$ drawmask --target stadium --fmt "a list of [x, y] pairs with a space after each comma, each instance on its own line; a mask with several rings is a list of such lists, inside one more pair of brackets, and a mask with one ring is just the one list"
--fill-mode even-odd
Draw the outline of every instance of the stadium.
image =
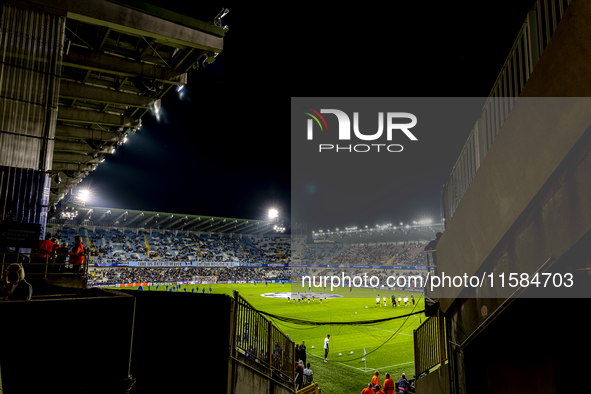
[[[408, 372], [410, 383], [414, 366], [412, 333], [425, 319], [422, 280], [421, 286], [399, 285], [401, 279], [415, 275], [426, 278], [427, 260], [424, 248], [443, 228], [442, 224], [416, 223], [403, 227], [403, 231], [391, 226], [313, 234], [313, 243], [308, 243], [305, 235], [285, 234], [276, 230], [284, 225], [273, 218], [261, 221], [111, 209], [68, 204], [64, 211], [79, 213], [75, 218], [61, 218], [61, 213], [48, 221], [46, 231], [54, 237], [56, 244], [74, 245], [76, 236], [80, 236], [88, 249], [88, 269], [82, 287], [200, 295], [223, 294], [235, 297], [239, 309], [236, 319], [235, 346], [237, 359], [256, 368], [271, 367], [280, 380], [295, 379], [293, 362], [275, 360], [264, 352], [277, 352], [260, 338], [245, 339], [249, 328], [259, 327], [266, 333], [273, 327], [273, 336], [287, 334], [280, 342], [280, 353], [293, 356], [295, 344], [306, 343], [308, 361], [315, 366], [315, 383], [329, 392], [363, 385], [376, 369], [390, 368], [392, 377]], [[332, 277], [338, 275], [375, 277], [381, 284], [355, 282], [323, 285], [317, 278]], [[325, 330], [333, 338], [329, 369], [321, 365]], [[56, 284], [71, 269], [68, 264], [55, 269], [67, 272], [53, 280]], [[399, 280], [391, 286], [386, 285], [388, 275]], [[350, 376], [345, 382], [335, 379], [342, 374]], [[306, 283], [304, 277], [312, 275], [315, 279]], [[327, 318], [331, 326], [318, 325]], [[379, 320], [364, 324], [358, 323], [365, 320]]]
[[[0, 223], [2, 346], [0, 354], [0, 393], [97, 393], [224, 392], [234, 394], [405, 393], [586, 392], [586, 378], [574, 371], [589, 347], [583, 318], [591, 284], [591, 207], [589, 201], [591, 166], [591, 64], [587, 60], [591, 45], [591, 4], [582, 0], [525, 0], [504, 5], [474, 4], [425, 10], [423, 4], [371, 11], [370, 40], [358, 43], [360, 24], [330, 25], [327, 17], [316, 32], [310, 13], [288, 15], [307, 29], [296, 29], [293, 42], [279, 36], [286, 21], [274, 18], [276, 10], [174, 1], [94, 0], [5, 0], [0, 21]], [[412, 17], [393, 26], [390, 15], [423, 15], [424, 35], [456, 37], [444, 45], [425, 44]], [[404, 66], [374, 58], [402, 37], [409, 43]], [[277, 135], [285, 115], [278, 103], [285, 85], [291, 89], [291, 132]], [[350, 53], [367, 68], [353, 72], [341, 62]], [[383, 98], [384, 77], [405, 76]], [[318, 38], [336, 34], [340, 38], [318, 49]], [[278, 57], [274, 49], [290, 47], [289, 61]], [[313, 16], [334, 15], [335, 8], [322, 12], [315, 6]], [[311, 95], [310, 83], [331, 93]], [[307, 47], [298, 55], [301, 43], [314, 43], [313, 52]], [[351, 77], [360, 84], [351, 98]], [[363, 17], [365, 8], [360, 6], [354, 18]]]

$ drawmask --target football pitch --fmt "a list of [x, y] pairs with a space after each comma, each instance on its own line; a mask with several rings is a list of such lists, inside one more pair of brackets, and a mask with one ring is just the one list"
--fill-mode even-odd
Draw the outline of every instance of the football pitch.
[[[413, 330], [426, 320], [423, 313], [415, 315], [373, 324], [303, 325], [283, 322], [272, 318], [273, 323], [292, 339], [298, 345], [304, 341], [308, 351], [307, 362], [311, 363], [314, 379], [322, 389], [323, 393], [360, 392], [367, 384], [376, 370], [380, 371], [380, 382], [384, 382], [387, 371], [396, 382], [403, 372], [410, 380], [414, 374]], [[317, 295], [314, 302], [296, 303], [292, 300], [264, 297], [260, 294], [303, 291], [300, 284], [290, 284], [254, 284], [211, 284], [212, 293], [232, 295], [234, 289], [257, 309], [271, 314], [315, 322], [343, 322], [352, 323], [401, 316], [424, 310], [424, 300], [421, 293], [355, 288], [350, 293], [348, 288], [337, 288], [332, 292], [327, 288], [327, 294], [341, 295], [343, 298], [328, 298], [327, 303], [316, 298], [324, 292], [322, 288], [311, 288]], [[409, 300], [409, 306], [391, 306], [391, 294], [397, 299], [413, 294], [417, 302], [414, 308]], [[189, 294], [194, 287], [202, 294], [203, 286], [206, 288], [205, 295], [209, 294], [209, 284], [182, 286], [180, 292], [184, 292], [185, 286]], [[329, 362], [324, 364], [324, 339], [330, 333], [330, 343]], [[376, 297], [380, 295], [380, 307], [376, 307]], [[157, 291], [166, 291], [165, 286], [159, 286]], [[155, 286], [151, 286], [150, 291], [156, 291]], [[385, 295], [387, 306], [382, 302]], [[364, 363], [364, 349], [366, 354]]]

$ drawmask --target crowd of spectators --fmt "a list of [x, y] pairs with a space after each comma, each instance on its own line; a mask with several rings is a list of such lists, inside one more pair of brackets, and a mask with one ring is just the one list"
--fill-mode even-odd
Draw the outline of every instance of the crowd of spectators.
[[82, 234], [85, 241], [90, 241], [88, 254], [93, 256], [93, 262], [102, 263], [128, 261], [147, 261], [157, 259], [169, 261], [190, 261], [252, 263], [274, 263], [287, 262], [291, 253], [289, 238], [277, 240], [265, 237], [250, 236], [244, 237], [209, 235], [205, 234], [197, 235], [187, 235], [179, 233], [166, 232], [162, 233], [157, 232], [151, 233], [141, 231], [137, 233], [128, 230], [124, 232], [114, 229], [107, 231], [100, 229], [93, 231], [89, 229], [78, 229], [77, 233], [73, 229], [64, 227], [57, 235], [58, 241], [62, 237], [71, 238], [72, 234]]
[[374, 266], [379, 265], [398, 266], [402, 265], [409, 266], [421, 266], [425, 265], [424, 245], [420, 243], [412, 243], [407, 245], [386, 244], [353, 246], [346, 247], [341, 245], [327, 246], [320, 247], [315, 245], [306, 248], [303, 253], [302, 263], [309, 264], [346, 265], [363, 265]]
[[282, 279], [286, 280], [290, 278], [288, 268], [282, 267], [270, 269], [240, 266], [238, 267], [184, 267], [166, 268], [144, 267], [114, 267], [94, 268], [88, 273], [89, 284], [137, 283], [146, 282], [171, 282], [178, 281], [185, 282], [194, 281], [204, 278], [217, 282], [230, 281], [253, 281], [262, 282], [273, 279]]

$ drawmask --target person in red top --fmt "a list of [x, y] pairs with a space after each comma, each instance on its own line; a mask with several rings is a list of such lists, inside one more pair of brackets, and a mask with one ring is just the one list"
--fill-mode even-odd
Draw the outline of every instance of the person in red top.
[[380, 385], [378, 384], [379, 385], [375, 385], [374, 391], [375, 389], [375, 394], [384, 394], [384, 390], [383, 392], [380, 388]]
[[379, 371], [375, 371], [375, 373], [372, 378], [372, 380], [371, 382], [374, 386], [379, 385]]
[[361, 394], [374, 394], [374, 391], [372, 389], [372, 385], [373, 384], [369, 383], [367, 388], [364, 388], [361, 392]]
[[391, 378], [389, 373], [386, 373], [385, 375], [386, 379], [385, 379], [383, 387], [385, 392], [385, 394], [394, 394], [395, 392], [395, 384]]
[[84, 256], [85, 248], [83, 244], [82, 245], [82, 240], [81, 236], [75, 236], [75, 243], [72, 252], [67, 253], [70, 255], [70, 262], [73, 266], [73, 273], [80, 273], [83, 266], [85, 260]]
[[45, 240], [41, 241], [40, 239], [37, 253], [33, 260], [35, 264], [30, 271], [32, 273], [40, 273], [45, 272], [45, 267], [40, 264], [46, 264], [46, 262], [51, 262], [52, 253], [54, 248], [54, 243], [50, 240], [50, 236], [48, 233], [45, 237]]

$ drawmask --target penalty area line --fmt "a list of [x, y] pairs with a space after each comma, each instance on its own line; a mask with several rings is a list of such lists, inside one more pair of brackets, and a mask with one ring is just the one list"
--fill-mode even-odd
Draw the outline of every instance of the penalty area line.
[[401, 363], [401, 364], [392, 365], [376, 368], [376, 370], [381, 370], [387, 368], [400, 366], [414, 363], [414, 361], [410, 361], [412, 362]]
[[[352, 368], [358, 370], [362, 372], [367, 372], [362, 368], [354, 367], [344, 363], [329, 359], [331, 363], [335, 363]], [[307, 353], [310, 354], [310, 355], [320, 359], [323, 359], [323, 357], [318, 356], [311, 353]]]

